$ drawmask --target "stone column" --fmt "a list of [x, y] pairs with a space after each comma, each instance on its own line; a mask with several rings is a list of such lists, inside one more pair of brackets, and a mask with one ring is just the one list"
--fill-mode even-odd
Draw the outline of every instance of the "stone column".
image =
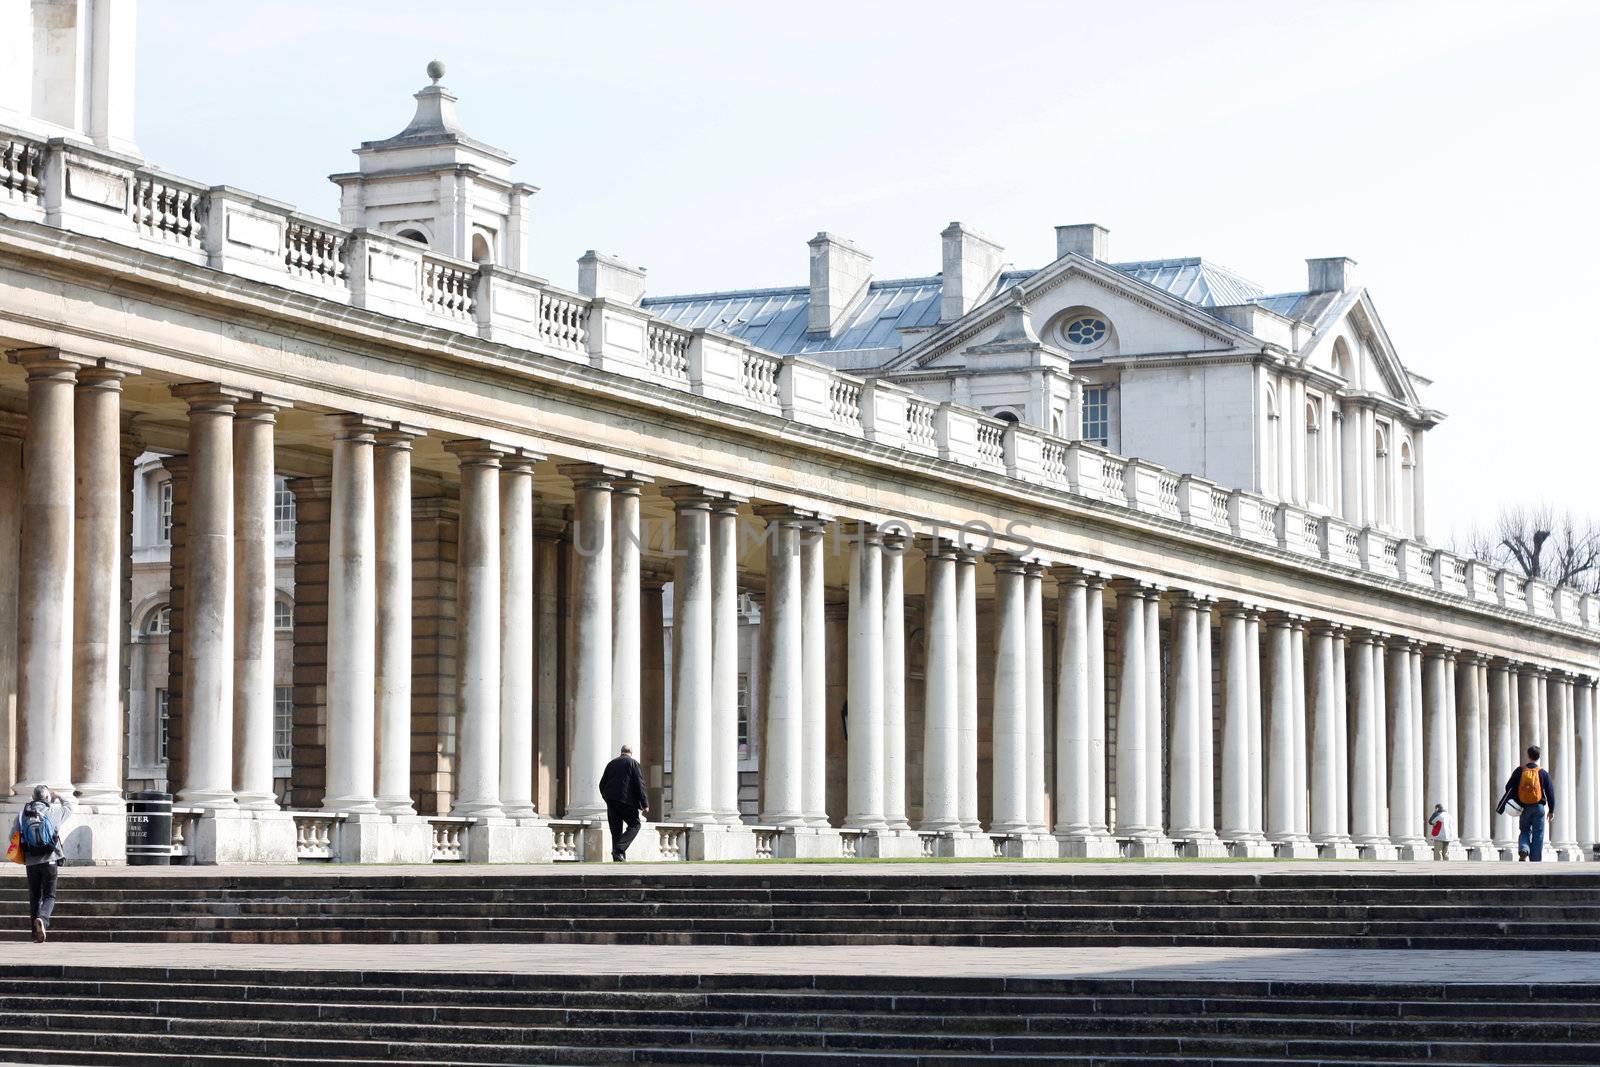
[[[1414, 645], [1409, 654], [1411, 677], [1411, 697], [1409, 721], [1412, 735], [1411, 748], [1415, 765], [1411, 780], [1412, 787], [1408, 817], [1410, 824], [1418, 828], [1415, 832], [1421, 836], [1426, 808], [1424, 803], [1425, 787], [1425, 755], [1426, 751], [1424, 721], [1423, 653], [1420, 642]], [[1424, 848], [1425, 858], [1431, 855], [1431, 849]]]
[[1574, 710], [1577, 766], [1575, 827], [1578, 842], [1586, 859], [1590, 857], [1597, 838], [1597, 817], [1600, 813], [1600, 795], [1597, 791], [1595, 737], [1595, 714], [1593, 682], [1590, 678], [1578, 678], [1574, 694]]
[[1549, 716], [1552, 753], [1545, 765], [1550, 769], [1559, 790], [1570, 799], [1566, 810], [1557, 809], [1556, 816], [1547, 827], [1547, 840], [1558, 849], [1560, 858], [1564, 860], [1578, 860], [1583, 858], [1579, 851], [1576, 830], [1577, 799], [1579, 794], [1575, 750], [1575, 720], [1572, 676], [1563, 673], [1551, 673], [1549, 685]]
[[1369, 632], [1356, 634], [1352, 642], [1352, 685], [1354, 700], [1354, 735], [1350, 750], [1350, 789], [1353, 841], [1361, 849], [1362, 859], [1393, 858], [1379, 855], [1380, 846], [1387, 843], [1378, 819], [1379, 807], [1376, 768], [1386, 757], [1377, 735], [1374, 636]]
[[875, 830], [884, 828], [884, 742], [883, 695], [884, 689], [882, 588], [882, 541], [877, 528], [861, 522], [851, 534], [849, 567], [848, 738], [848, 777], [847, 826]]
[[1167, 825], [1163, 786], [1165, 773], [1165, 732], [1163, 714], [1160, 633], [1160, 612], [1161, 590], [1152, 586], [1145, 594], [1145, 731], [1146, 770], [1144, 819], [1163, 842], [1159, 854], [1166, 855], [1164, 829]]
[[978, 732], [977, 691], [977, 664], [976, 555], [964, 548], [958, 546], [955, 563], [957, 623], [958, 743], [959, 787], [958, 800], [963, 828], [972, 833], [982, 832], [978, 817], [977, 787], [977, 742]]
[[[1262, 703], [1263, 689], [1260, 657], [1262, 647], [1260, 611], [1252, 608], [1246, 616], [1246, 639], [1247, 682], [1249, 713], [1248, 746], [1250, 829], [1255, 836], [1264, 842], [1265, 771]], [[1262, 854], [1268, 856], [1273, 855], [1270, 843]]]
[[[536, 696], [535, 662], [534, 507], [534, 464], [543, 457], [518, 450], [501, 457], [499, 481], [500, 636], [499, 713], [499, 774], [501, 806], [506, 817], [529, 818], [535, 815], [534, 795], [535, 704]], [[633, 673], [635, 712], [637, 708], [638, 672]], [[637, 608], [633, 620], [637, 624]]]
[[[233, 727], [234, 585], [233, 558], [233, 416], [239, 394], [207, 383], [173, 386], [173, 394], [189, 403], [188, 458], [189, 495], [188, 500], [183, 658], [185, 737], [185, 784], [178, 797], [183, 804], [210, 809], [235, 809], [232, 764]], [[330, 702], [334, 690], [330, 665]]]
[[1480, 824], [1487, 826], [1482, 814], [1490, 800], [1485, 795], [1490, 788], [1481, 775], [1483, 726], [1478, 698], [1480, 655], [1467, 651], [1457, 658], [1453, 692], [1455, 733], [1452, 742], [1454, 761], [1456, 817], [1459, 821], [1459, 841], [1469, 858], [1480, 859], [1489, 842], [1480, 833]]
[[1304, 766], [1303, 754], [1297, 760], [1296, 745], [1304, 735], [1295, 718], [1304, 706], [1294, 689], [1300, 673], [1295, 670], [1295, 617], [1276, 613], [1269, 619], [1270, 721], [1267, 767], [1267, 836], [1275, 843], [1280, 858], [1311, 858], [1316, 854], [1299, 830], [1298, 813], [1299, 808], [1297, 766]]
[[[562, 465], [560, 472], [573, 480], [575, 494], [573, 571], [570, 609], [573, 617], [572, 710], [570, 720], [573, 725], [569, 748], [569, 796], [567, 814], [569, 818], [604, 819], [606, 809], [598, 790], [599, 779], [607, 762], [617, 754], [612, 743], [612, 629], [610, 497], [614, 480], [624, 472], [591, 464]], [[682, 715], [674, 683], [674, 735]], [[676, 760], [674, 770], [675, 807], [681, 803]], [[675, 630], [680, 619], [678, 603], [674, 602]], [[682, 666], [674, 662], [675, 675]]]
[[[1335, 705], [1336, 785], [1335, 816], [1338, 832], [1348, 839], [1350, 835], [1349, 754], [1351, 726], [1348, 703], [1348, 688], [1349, 668], [1347, 660], [1347, 628], [1340, 627], [1333, 636], [1333, 668]], [[1352, 849], [1352, 858], [1356, 858], [1359, 853]]]
[[1107, 766], [1106, 738], [1107, 734], [1105, 661], [1104, 644], [1104, 590], [1106, 579], [1103, 575], [1085, 573], [1085, 583], [1088, 689], [1089, 811], [1090, 827], [1108, 856], [1116, 855], [1116, 846], [1109, 833], [1106, 772]]
[[458, 656], [457, 705], [458, 764], [453, 815], [495, 819], [505, 815], [501, 799], [501, 672], [502, 608], [500, 496], [501, 463], [511, 450], [480, 440], [447, 441], [444, 448], [456, 455], [460, 465], [460, 522], [458, 538], [457, 591]]
[[20, 416], [0, 413], [0, 781], [18, 782], [15, 741], [17, 728], [17, 642], [20, 623], [18, 597], [20, 578], [20, 546], [24, 507], [23, 500], [24, 471], [22, 457], [26, 420]]
[[[1450, 650], [1430, 646], [1424, 652], [1423, 697], [1424, 753], [1424, 820], [1440, 802], [1451, 810], [1450, 786], [1454, 771], [1449, 738], [1454, 735], [1454, 726], [1448, 705], [1447, 661], [1454, 653]], [[1459, 826], [1462, 813], [1454, 811], [1454, 818]]]
[[689, 822], [715, 822], [714, 801], [712, 674], [712, 583], [710, 532], [711, 498], [697, 486], [671, 485], [664, 490], [676, 506], [672, 686], [673, 786], [673, 820]]
[[[1512, 664], [1498, 659], [1491, 662], [1488, 669], [1488, 704], [1490, 739], [1489, 781], [1492, 799], [1497, 803], [1505, 780], [1519, 763], [1518, 733], [1513, 704], [1514, 686]], [[1495, 813], [1492, 820], [1492, 836], [1500, 859], [1515, 859], [1519, 828], [1516, 812], [1508, 805], [1505, 813]]]
[[412, 442], [418, 431], [409, 428], [379, 431], [374, 458], [376, 589], [376, 805], [382, 813], [398, 816], [414, 815], [416, 811], [411, 793], [411, 750], [413, 599]]
[[635, 759], [641, 759], [641, 621], [641, 565], [642, 533], [640, 515], [641, 488], [651, 480], [630, 474], [613, 482], [611, 497], [611, 522], [612, 684], [612, 750], [627, 745], [632, 749]]
[[1041, 835], [1049, 832], [1045, 783], [1045, 715], [1043, 593], [1044, 566], [1029, 562], [1024, 573], [1024, 589], [1027, 655], [1026, 668], [1027, 718], [1026, 725], [1026, 754], [1027, 778], [1026, 795], [1027, 817], [1032, 832]]
[[11, 357], [27, 371], [28, 416], [24, 431], [18, 581], [16, 749], [17, 777], [13, 792], [13, 807], [27, 801], [35, 784], [46, 783], [59, 790], [72, 789], [72, 665], [74, 421], [74, 394], [79, 361], [71, 360], [55, 349], [28, 349]]
[[801, 781], [802, 811], [808, 824], [818, 827], [828, 827], [826, 798], [827, 786], [826, 741], [827, 737], [826, 614], [824, 572], [824, 518], [812, 515], [799, 529], [801, 623], [802, 705], [799, 760]]
[[[126, 809], [123, 800], [121, 652], [123, 643], [122, 522], [120, 424], [121, 370], [95, 367], [78, 370], [75, 398], [75, 440], [71, 458], [76, 468], [75, 495], [72, 503], [73, 597], [71, 680], [72, 732], [71, 741], [72, 773], [81, 815], [119, 815]], [[87, 857], [100, 862], [121, 862], [125, 857], [125, 836], [119, 823], [94, 828]]]
[[[1098, 705], [1093, 701], [1090, 628], [1101, 624], [1098, 618], [1091, 619], [1089, 608], [1091, 577], [1076, 568], [1058, 568], [1056, 573], [1059, 602], [1057, 627], [1056, 700], [1055, 833], [1060, 854], [1068, 857], [1115, 856], [1117, 847], [1105, 834], [1103, 764], [1100, 776], [1099, 809], [1095, 808], [1093, 728], [1092, 719], [1098, 713], [1101, 717], [1098, 734], [1101, 747], [1097, 757], [1104, 761], [1103, 677]], [[930, 646], [927, 662], [932, 670], [933, 650]]]
[[1386, 651], [1389, 635], [1372, 630], [1372, 670], [1374, 723], [1372, 737], [1374, 755], [1372, 792], [1377, 830], [1382, 843], [1375, 843], [1370, 851], [1372, 859], [1394, 859], [1398, 857], [1388, 837], [1389, 755], [1389, 718], [1388, 709]]
[[1229, 843], [1230, 853], [1237, 857], [1259, 857], [1272, 855], [1253, 819], [1253, 797], [1260, 795], [1261, 780], [1253, 772], [1251, 749], [1259, 750], [1259, 741], [1251, 736], [1254, 726], [1251, 714], [1250, 625], [1253, 609], [1243, 605], [1230, 605], [1222, 611], [1223, 727], [1221, 837]]
[[758, 507], [757, 514], [767, 522], [766, 595], [762, 618], [762, 642], [766, 671], [761, 696], [763, 711], [763, 748], [761, 764], [764, 785], [762, 823], [796, 827], [811, 822], [805, 809], [806, 783], [818, 775], [821, 769], [808, 767], [805, 727], [805, 638], [800, 529], [802, 517], [789, 508], [774, 505]]
[[1215, 770], [1216, 755], [1214, 750], [1216, 722], [1213, 670], [1213, 608], [1216, 600], [1206, 597], [1196, 597], [1196, 655], [1199, 720], [1199, 799], [1200, 829], [1210, 842], [1216, 856], [1226, 856], [1227, 852], [1216, 835]]
[[1159, 830], [1147, 821], [1147, 716], [1146, 712], [1145, 625], [1146, 603], [1143, 592], [1136, 582], [1119, 580], [1112, 584], [1117, 593], [1119, 669], [1116, 744], [1116, 836], [1149, 839], [1159, 836]]
[[1429, 851], [1421, 835], [1420, 816], [1413, 818], [1414, 795], [1417, 791], [1414, 782], [1419, 769], [1413, 728], [1412, 641], [1407, 638], [1394, 638], [1388, 648], [1386, 689], [1389, 701], [1389, 761], [1390, 773], [1389, 836], [1401, 859], [1415, 860], [1428, 858]]
[[1029, 830], [1026, 799], [1027, 655], [1026, 612], [1023, 563], [1011, 555], [994, 557], [995, 586], [995, 651], [992, 752], [992, 784], [993, 790], [991, 832], [1021, 834]]
[[324, 809], [352, 813], [376, 813], [375, 797], [376, 546], [373, 451], [380, 424], [359, 415], [338, 415], [329, 417], [334, 433], [329, 547], [326, 786]]
[[1291, 620], [1293, 648], [1291, 658], [1293, 675], [1292, 690], [1295, 706], [1293, 718], [1294, 738], [1293, 744], [1295, 829], [1297, 838], [1309, 840], [1310, 825], [1309, 820], [1310, 777], [1309, 772], [1309, 734], [1307, 702], [1305, 632], [1306, 618], [1295, 615]]
[[[536, 500], [534, 559], [536, 610], [536, 809], [553, 816], [561, 811], [566, 801], [562, 790], [569, 761], [563, 758], [562, 722], [567, 705], [568, 683], [567, 613], [568, 595], [565, 585], [565, 569], [567, 522], [558, 509], [540, 509]], [[650, 782], [656, 797], [661, 783]], [[663, 612], [656, 612], [658, 634]], [[664, 655], [664, 637], [658, 655]], [[661, 605], [660, 593], [657, 589], [657, 605]], [[659, 751], [653, 763], [660, 764]]]
[[1318, 621], [1311, 628], [1312, 680], [1312, 713], [1311, 826], [1312, 840], [1320, 846], [1323, 857], [1338, 859], [1357, 858], [1349, 837], [1344, 831], [1340, 814], [1341, 792], [1339, 788], [1340, 765], [1339, 760], [1340, 737], [1345, 727], [1337, 694], [1346, 681], [1338, 671], [1334, 645], [1343, 638], [1337, 626]]
[[925, 615], [923, 786], [923, 817], [921, 830], [948, 832], [962, 829], [959, 806], [959, 774], [958, 640], [955, 553], [948, 541], [932, 538], [925, 542]]
[[274, 438], [276, 414], [285, 404], [265, 399], [238, 403], [233, 426], [235, 539], [234, 690], [233, 782], [239, 807], [263, 810], [276, 810], [273, 768], [275, 659], [276, 547], [274, 510], [276, 487]]
[[709, 514], [710, 536], [712, 680], [712, 788], [711, 807], [720, 820], [731, 825], [740, 824], [738, 750], [738, 671], [739, 665], [738, 552], [739, 507], [743, 499], [722, 494], [711, 501]]
[[[660, 561], [642, 573], [641, 645], [641, 747], [647, 757], [641, 761], [650, 811], [656, 814], [664, 810], [664, 782], [666, 745], [665, 734], [667, 681], [665, 651], [666, 642], [664, 585], [670, 580], [670, 566], [663, 572], [660, 565], [669, 561]], [[541, 754], [544, 741], [541, 735]]]
[[[1171, 781], [1171, 837], [1182, 841], [1185, 856], [1220, 856], [1225, 854], [1206, 816], [1204, 792], [1208, 777], [1203, 768], [1202, 730], [1211, 728], [1208, 713], [1202, 724], [1199, 616], [1201, 605], [1195, 598], [1183, 594], [1173, 603], [1170, 695]], [[1205, 652], [1209, 660], [1209, 639]]]
[[906, 813], [906, 767], [905, 698], [906, 678], [904, 592], [903, 566], [907, 540], [904, 535], [889, 533], [883, 535], [881, 552], [883, 661], [883, 813], [886, 826], [891, 830], [909, 830]]

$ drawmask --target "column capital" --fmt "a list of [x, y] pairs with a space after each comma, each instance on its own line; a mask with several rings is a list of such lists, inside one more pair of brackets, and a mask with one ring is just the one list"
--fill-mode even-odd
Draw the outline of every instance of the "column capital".
[[1421, 642], [1414, 638], [1404, 635], [1388, 635], [1386, 645], [1389, 649], [1399, 651], [1403, 650], [1408, 651], [1420, 648]]
[[1218, 598], [1208, 594], [1182, 590], [1174, 592], [1173, 601], [1174, 605], [1197, 611], [1209, 611], [1219, 603]]
[[1218, 606], [1221, 613], [1225, 618], [1241, 618], [1246, 619], [1257, 618], [1262, 614], [1262, 610], [1259, 606], [1242, 601], [1220, 600]]
[[401, 423], [392, 423], [387, 428], [376, 431], [376, 444], [381, 447], [399, 451], [411, 451], [416, 438], [426, 435], [426, 430], [420, 427]]
[[576, 487], [610, 489], [616, 481], [631, 479], [632, 473], [627, 469], [589, 462], [559, 464], [557, 469], [561, 475], [570, 479]]
[[1461, 651], [1459, 659], [1474, 666], [1484, 666], [1489, 662], [1490, 658], [1489, 654], [1475, 649], [1470, 649]]
[[1314, 636], [1340, 637], [1350, 633], [1351, 628], [1343, 623], [1318, 618], [1309, 621], [1307, 628]]
[[511, 447], [480, 439], [453, 439], [442, 442], [444, 450], [456, 456], [461, 466], [481, 466], [497, 468], [506, 457], [515, 455], [516, 450]]
[[1516, 666], [1515, 662], [1503, 656], [1489, 655], [1487, 658], [1487, 667], [1491, 672], [1496, 671], [1509, 673], [1515, 670]]
[[986, 554], [986, 560], [991, 563], [997, 573], [1006, 573], [1025, 574], [1027, 563], [1020, 555], [1000, 550], [996, 550]]
[[1285, 626], [1293, 628], [1303, 628], [1309, 620], [1309, 616], [1282, 610], [1272, 609], [1263, 612], [1263, 617], [1269, 626]]
[[544, 454], [524, 448], [512, 447], [503, 454], [500, 461], [501, 469], [507, 473], [532, 475], [535, 464], [547, 458]]
[[825, 521], [818, 513], [779, 503], [767, 502], [756, 504], [752, 510], [757, 517], [770, 524], [789, 524], [793, 525], [812, 524], [820, 525]]
[[1110, 573], [1073, 563], [1057, 563], [1049, 564], [1048, 569], [1058, 582], [1064, 580], [1076, 580], [1088, 583], [1097, 581], [1102, 584], [1110, 579]]
[[96, 365], [80, 368], [77, 374], [77, 382], [79, 389], [100, 389], [116, 392], [121, 392], [122, 383], [127, 374], [122, 368]]
[[97, 369], [116, 373], [123, 376], [138, 374], [139, 369], [132, 364], [110, 359], [92, 357], [52, 347], [29, 347], [9, 350], [8, 359], [28, 371], [30, 379], [65, 375], [86, 369]]
[[747, 499], [736, 494], [710, 489], [687, 483], [672, 483], [661, 487], [661, 494], [672, 501], [677, 510], [700, 509], [711, 511], [725, 511], [730, 508], [735, 509]]
[[191, 411], [212, 411], [231, 413], [239, 402], [250, 400], [256, 395], [250, 391], [206, 382], [177, 383], [170, 387], [171, 395], [188, 403]]

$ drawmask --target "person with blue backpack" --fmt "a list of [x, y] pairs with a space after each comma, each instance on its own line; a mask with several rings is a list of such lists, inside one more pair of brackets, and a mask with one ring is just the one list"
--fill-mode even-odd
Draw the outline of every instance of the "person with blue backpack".
[[31, 801], [18, 812], [13, 830], [26, 867], [29, 892], [30, 917], [33, 940], [38, 943], [45, 942], [55, 906], [58, 866], [64, 856], [60, 829], [71, 816], [73, 805], [70, 798], [56, 794], [48, 785], [40, 784], [34, 788]]

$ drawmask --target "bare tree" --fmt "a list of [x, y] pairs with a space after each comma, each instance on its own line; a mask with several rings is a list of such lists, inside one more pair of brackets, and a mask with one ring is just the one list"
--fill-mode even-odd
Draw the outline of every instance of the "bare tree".
[[1465, 536], [1457, 539], [1453, 549], [1457, 554], [1478, 559], [1510, 569], [1528, 578], [1537, 578], [1558, 586], [1570, 586], [1582, 592], [1600, 592], [1600, 525], [1566, 511], [1557, 512], [1551, 505], [1543, 504], [1535, 507], [1512, 507], [1504, 509], [1490, 528], [1471, 528]]

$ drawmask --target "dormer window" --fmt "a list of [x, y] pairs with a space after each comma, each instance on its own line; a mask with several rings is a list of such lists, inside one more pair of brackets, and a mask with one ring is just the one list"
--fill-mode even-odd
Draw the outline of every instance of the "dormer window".
[[1108, 335], [1108, 325], [1105, 320], [1096, 316], [1085, 315], [1076, 318], [1067, 324], [1063, 330], [1063, 335], [1070, 345], [1081, 348], [1089, 348], [1100, 344]]

